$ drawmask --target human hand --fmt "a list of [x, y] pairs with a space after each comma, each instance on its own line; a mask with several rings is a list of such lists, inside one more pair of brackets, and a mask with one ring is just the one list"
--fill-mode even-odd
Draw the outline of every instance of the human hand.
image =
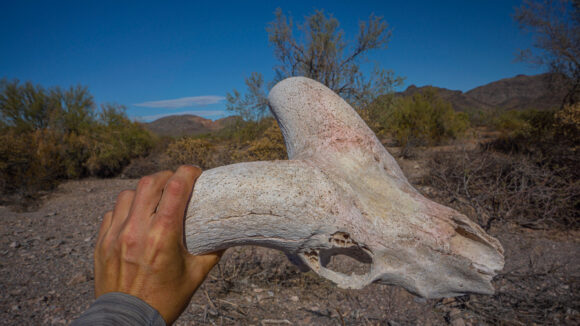
[[220, 259], [222, 252], [196, 256], [187, 251], [184, 241], [184, 214], [195, 182], [201, 173], [201, 169], [190, 166], [182, 166], [176, 172], [164, 171], [141, 179], [135, 191], [124, 191], [119, 194], [114, 210], [106, 213], [100, 228], [94, 257], [95, 263], [95, 293], [97, 297], [110, 292], [121, 292], [135, 296], [146, 302], [159, 312], [168, 325], [173, 323], [187, 306], [194, 292], [201, 284], [209, 272]]

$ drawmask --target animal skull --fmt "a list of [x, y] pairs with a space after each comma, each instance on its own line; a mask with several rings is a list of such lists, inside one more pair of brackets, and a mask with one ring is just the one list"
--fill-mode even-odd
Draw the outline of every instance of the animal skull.
[[[309, 269], [345, 288], [361, 288], [373, 282], [398, 285], [417, 295], [427, 298], [449, 297], [471, 293], [493, 294], [494, 290], [490, 282], [492, 278], [504, 265], [502, 245], [461, 213], [427, 199], [411, 186], [395, 161], [360, 117], [342, 98], [320, 83], [303, 77], [294, 77], [281, 81], [271, 91], [268, 98], [270, 107], [283, 132], [289, 159], [284, 161], [251, 162], [229, 165], [205, 171], [198, 180], [186, 216], [186, 240], [188, 248], [194, 255], [241, 245], [257, 245], [283, 250], [296, 265]], [[338, 254], [346, 255], [372, 265], [365, 275], [348, 275], [326, 268], [330, 257]]]

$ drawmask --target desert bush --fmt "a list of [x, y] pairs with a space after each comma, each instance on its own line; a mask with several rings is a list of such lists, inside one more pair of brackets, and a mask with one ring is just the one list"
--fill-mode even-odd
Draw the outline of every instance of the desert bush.
[[[287, 158], [283, 137], [274, 118], [265, 118], [258, 121], [245, 121], [241, 119], [235, 121], [216, 133], [186, 137], [171, 141], [161, 155], [155, 155], [161, 157], [159, 168], [164, 169], [173, 169], [183, 164], [194, 164], [206, 169], [224, 165], [248, 161], [283, 159]], [[132, 168], [143, 169], [143, 163], [138, 166], [131, 166], [127, 173], [131, 174], [139, 171], [132, 171]]]
[[441, 153], [434, 155], [431, 165], [431, 173], [426, 183], [444, 192], [442, 198], [464, 199], [451, 204], [468, 206], [462, 211], [472, 211], [475, 219], [484, 229], [489, 229], [492, 223], [512, 223], [531, 228], [557, 228], [561, 229], [578, 228], [580, 224], [580, 180], [573, 175], [573, 169], [561, 169], [554, 170], [551, 166], [539, 164], [525, 155], [507, 155], [489, 150], [458, 153]]
[[59, 145], [59, 143], [54, 141], [54, 135], [50, 132], [45, 130], [41, 130], [33, 132], [21, 133], [14, 130], [10, 130], [0, 136], [0, 169], [2, 184], [2, 193], [20, 193], [25, 189], [29, 189], [37, 191], [49, 189], [54, 186], [56, 180], [64, 174], [64, 168], [62, 160], [62, 149]]
[[503, 138], [529, 138], [540, 139], [549, 137], [554, 129], [554, 111], [540, 111], [531, 109], [529, 110], [523, 110], [519, 111], [515, 110], [505, 111], [493, 120], [493, 127], [497, 130], [503, 133]]
[[230, 164], [249, 161], [285, 159], [287, 158], [283, 137], [275, 119], [271, 118], [265, 118], [258, 121], [248, 121], [240, 120], [236, 121], [215, 134], [197, 136], [178, 140], [171, 144], [165, 154], [167, 156], [165, 168], [174, 168], [180, 164], [197, 164], [205, 169]]
[[489, 149], [512, 155], [521, 155], [531, 158], [535, 164], [549, 169], [558, 175], [573, 178], [580, 178], [580, 172], [578, 168], [580, 162], [580, 157], [577, 152], [580, 141], [580, 128], [578, 122], [580, 113], [578, 107], [567, 106], [557, 111], [537, 111], [533, 110], [519, 111], [509, 111], [498, 117], [496, 127], [502, 131], [502, 136], [486, 145]]
[[205, 169], [213, 167], [212, 159], [214, 147], [210, 141], [203, 139], [199, 139], [188, 137], [184, 137], [170, 144], [165, 153], [168, 159], [168, 167], [173, 169], [180, 165], [189, 164], [198, 165], [200, 168]]
[[517, 111], [508, 111], [499, 115], [493, 122], [493, 126], [495, 130], [501, 131], [504, 137], [511, 136], [528, 135], [532, 129], [531, 124], [522, 117], [521, 112]]
[[394, 94], [386, 94], [378, 97], [362, 110], [358, 110], [361, 117], [375, 134], [380, 137], [388, 135], [388, 130], [390, 113], [394, 110], [397, 100]]
[[492, 109], [493, 110], [488, 110], [472, 108], [468, 108], [463, 111], [467, 114], [467, 116], [471, 126], [482, 127], [491, 127], [494, 123], [494, 117], [500, 114], [498, 110]]
[[566, 105], [560, 110], [555, 113], [554, 120], [554, 126], [558, 133], [558, 134], [572, 142], [577, 144], [580, 143], [580, 102], [573, 105]]
[[278, 125], [272, 120], [270, 127], [264, 131], [263, 135], [260, 138], [250, 141], [248, 145], [236, 150], [232, 154], [232, 161], [236, 162], [253, 161], [278, 160], [287, 159], [287, 153], [282, 134]]
[[394, 137], [398, 144], [403, 147], [408, 147], [430, 145], [437, 145], [460, 136], [469, 128], [469, 120], [467, 114], [454, 111], [450, 103], [440, 98], [432, 88], [411, 96], [402, 98], [383, 97], [369, 106], [368, 113], [363, 115], [373, 130], [379, 134], [388, 134]]
[[0, 111], [2, 135], [0, 141], [0, 176], [2, 181], [0, 191], [4, 193], [22, 193], [31, 196], [36, 190], [46, 190], [55, 186], [60, 180], [90, 176], [111, 176], [117, 174], [132, 158], [145, 155], [152, 147], [154, 139], [143, 127], [127, 118], [124, 107], [117, 105], [104, 105], [97, 111], [92, 97], [86, 88], [75, 87], [65, 90], [59, 88], [47, 89], [27, 83], [21, 84], [17, 81], [9, 82], [3, 79], [0, 83]]
[[268, 117], [256, 121], [252, 120], [247, 121], [240, 118], [231, 123], [211, 137], [215, 141], [226, 141], [239, 144], [246, 143], [261, 138], [264, 133], [273, 125], [277, 124], [274, 118]]
[[30, 132], [47, 128], [52, 121], [58, 100], [55, 95], [40, 86], [36, 86], [29, 82], [21, 84], [17, 81], [11, 82], [3, 78], [0, 82], [0, 117], [6, 127], [19, 132]]
[[153, 146], [148, 155], [135, 158], [123, 169], [121, 176], [125, 178], [140, 178], [147, 175], [153, 174], [159, 171], [170, 169], [169, 162], [166, 152], [169, 145], [177, 140], [174, 138], [166, 136], [162, 137], [155, 137]]
[[[84, 165], [88, 171], [89, 175], [104, 177], [108, 177], [116, 175], [122, 171], [123, 167], [127, 165], [132, 159], [141, 157], [147, 154], [151, 147], [150, 143], [152, 138], [148, 133], [144, 133], [138, 126], [132, 125], [128, 125], [126, 129], [120, 129], [102, 128], [95, 134], [95, 138], [92, 142], [90, 148], [90, 154]], [[134, 124], [132, 121], [128, 123]]]
[[122, 106], [108, 104], [102, 107], [99, 117], [100, 124], [96, 125], [93, 129], [93, 136], [94, 140], [90, 149], [90, 155], [86, 161], [86, 166], [90, 175], [105, 177], [117, 175], [133, 158], [142, 157], [150, 152], [153, 146], [154, 139], [139, 123], [131, 121], [126, 117]]

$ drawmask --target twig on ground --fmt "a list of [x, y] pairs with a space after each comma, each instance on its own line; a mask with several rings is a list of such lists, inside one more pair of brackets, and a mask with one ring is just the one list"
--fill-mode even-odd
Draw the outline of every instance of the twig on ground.
[[285, 324], [289, 325], [293, 325], [291, 322], [285, 319], [279, 320], [267, 319], [265, 319], [261, 321], [261, 325], [264, 326], [272, 324], [274, 325]]

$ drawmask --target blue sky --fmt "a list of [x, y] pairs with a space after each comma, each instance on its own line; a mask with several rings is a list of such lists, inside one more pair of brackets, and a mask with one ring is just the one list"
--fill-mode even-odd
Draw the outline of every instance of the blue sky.
[[98, 103], [119, 103], [127, 106], [129, 116], [142, 120], [150, 120], [155, 117], [186, 112], [214, 119], [226, 116], [224, 95], [234, 89], [244, 90], [244, 79], [254, 71], [263, 73], [266, 80], [271, 79], [276, 61], [268, 42], [266, 26], [274, 17], [273, 13], [278, 6], [298, 22], [318, 8], [333, 14], [340, 22], [347, 38], [356, 37], [359, 21], [366, 20], [371, 13], [383, 17], [394, 31], [388, 50], [370, 53], [371, 66], [376, 62], [406, 79], [403, 89], [410, 85], [431, 85], [464, 91], [496, 80], [521, 74], [536, 74], [544, 71], [540, 68], [513, 61], [517, 49], [529, 47], [532, 43], [531, 36], [521, 33], [511, 17], [515, 7], [520, 5], [520, 0], [406, 1], [179, 1], [35, 1], [20, 0], [0, 2], [0, 78], [17, 79], [43, 85], [67, 87], [80, 84], [88, 87]]

